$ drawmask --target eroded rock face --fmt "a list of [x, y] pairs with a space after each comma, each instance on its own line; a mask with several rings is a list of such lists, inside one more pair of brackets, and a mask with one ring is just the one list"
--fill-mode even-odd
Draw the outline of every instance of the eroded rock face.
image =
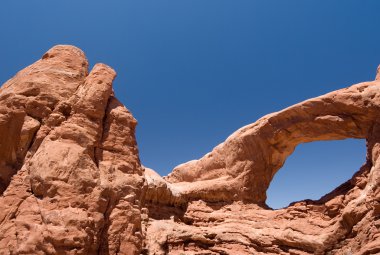
[[[150, 170], [145, 173], [149, 185], [146, 197], [149, 201], [151, 219], [147, 227], [147, 241], [148, 250], [156, 254], [340, 254], [380, 254], [380, 196], [379, 131], [380, 81], [376, 80], [359, 84], [308, 100], [278, 112], [267, 115], [255, 122], [236, 131], [228, 139], [202, 158], [177, 166], [169, 176], [161, 179]], [[367, 159], [363, 166], [350, 180], [317, 201], [300, 201], [280, 210], [269, 210], [266, 205], [266, 192], [273, 177], [298, 144], [320, 140], [334, 140], [346, 138], [361, 138], [367, 140]]]
[[[116, 74], [110, 67], [98, 63], [88, 74], [88, 63], [82, 51], [72, 46], [55, 46], [38, 61], [20, 72], [0, 88], [0, 254], [242, 254], [380, 254], [380, 81], [365, 82], [312, 99], [264, 117], [252, 124], [240, 129], [202, 158], [180, 165], [167, 177], [163, 178], [152, 170], [141, 166], [135, 136], [136, 121], [131, 114], [116, 98], [112, 89], [112, 82]], [[333, 139], [360, 138], [367, 140], [367, 160], [351, 179], [317, 201], [300, 201], [278, 211], [266, 207], [266, 191], [273, 177], [299, 143]]]
[[141, 220], [141, 198], [144, 188], [143, 170], [140, 164], [134, 133], [136, 122], [130, 113], [113, 95], [112, 82], [116, 74], [110, 67], [102, 64], [95, 65], [91, 72], [87, 73], [88, 63], [82, 51], [72, 46], [56, 46], [47, 52], [40, 60], [23, 70], [3, 85], [0, 91], [1, 113], [0, 121], [1, 157], [1, 187], [4, 192], [0, 198], [0, 254], [140, 254], [142, 241]]

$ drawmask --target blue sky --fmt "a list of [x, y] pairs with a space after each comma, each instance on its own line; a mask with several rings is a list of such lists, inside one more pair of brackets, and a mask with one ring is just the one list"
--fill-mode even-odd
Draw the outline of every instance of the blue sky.
[[[3, 0], [0, 9], [0, 83], [4, 82], [25, 66], [40, 58], [45, 51], [57, 44], [72, 44], [84, 49], [92, 66], [97, 62], [103, 62], [113, 67], [119, 73], [115, 83], [115, 91], [120, 100], [131, 110], [138, 121], [137, 137], [143, 164], [152, 168], [165, 176], [176, 165], [202, 156], [240, 127], [253, 122], [264, 115], [309, 98], [362, 81], [373, 80], [377, 66], [380, 62], [379, 1], [347, 1], [243, 0], [236, 1], [212, 0], [178, 0], [60, 1], [43, 0], [35, 1], [17, 1]], [[268, 204], [277, 208], [299, 199], [318, 198], [350, 177], [365, 160], [365, 143], [359, 139], [333, 142], [319, 142], [299, 146], [276, 176], [268, 192]]]

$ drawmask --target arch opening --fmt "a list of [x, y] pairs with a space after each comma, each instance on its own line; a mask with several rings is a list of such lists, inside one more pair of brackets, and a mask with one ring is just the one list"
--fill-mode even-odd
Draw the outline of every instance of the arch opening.
[[295, 150], [287, 159], [284, 165], [274, 176], [267, 191], [267, 197], [266, 204], [273, 209], [278, 209], [287, 207], [290, 203], [307, 199], [317, 200], [351, 178], [360, 168], [365, 163], [366, 153], [366, 144], [364, 139], [346, 139], [344, 140], [322, 141], [317, 141], [298, 145]]

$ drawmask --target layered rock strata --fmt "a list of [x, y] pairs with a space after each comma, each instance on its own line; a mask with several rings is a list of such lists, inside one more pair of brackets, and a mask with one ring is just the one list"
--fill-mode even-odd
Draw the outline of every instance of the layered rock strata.
[[[278, 112], [270, 114], [237, 131], [199, 160], [194, 160], [176, 167], [170, 175], [163, 178], [152, 170], [141, 166], [135, 136], [136, 121], [128, 110], [116, 99], [112, 87], [116, 72], [104, 64], [96, 64], [88, 74], [88, 63], [82, 51], [72, 46], [59, 46], [52, 47], [41, 59], [18, 73], [0, 88], [0, 254], [232, 254], [380, 254], [380, 80], [362, 83], [305, 101]], [[347, 138], [367, 139], [367, 158], [362, 167], [351, 179], [317, 201], [304, 200], [279, 210], [272, 210], [265, 204], [266, 192], [273, 177], [298, 144], [320, 140], [335, 140]]]

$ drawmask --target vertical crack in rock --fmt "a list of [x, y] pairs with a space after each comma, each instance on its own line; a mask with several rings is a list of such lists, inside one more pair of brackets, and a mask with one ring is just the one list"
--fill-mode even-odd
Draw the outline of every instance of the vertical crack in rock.
[[94, 152], [93, 150], [94, 156], [94, 161], [98, 168], [99, 168], [99, 163], [101, 160], [102, 153], [101, 144], [103, 140], [105, 135], [105, 131], [107, 127], [106, 125], [106, 121], [109, 113], [110, 102], [113, 98], [113, 92], [109, 97], [105, 108], [101, 126], [101, 133], [98, 144], [95, 146], [94, 147]]
[[[98, 237], [98, 245], [96, 254], [101, 254], [102, 248], [102, 244], [103, 240], [107, 240], [107, 230], [109, 223], [109, 216], [112, 210], [111, 205], [110, 197], [109, 193], [111, 192], [108, 187], [103, 187], [103, 196], [105, 200], [106, 198], [107, 203], [105, 207], [105, 209], [103, 213], [103, 217], [104, 221], [100, 230], [99, 229]], [[108, 116], [109, 113], [110, 101], [112, 97], [111, 95], [108, 99], [104, 114], [102, 121], [102, 125], [101, 136], [98, 145], [94, 147], [94, 157], [96, 165], [100, 172], [99, 166], [99, 162], [103, 159], [101, 158], [102, 154], [101, 144], [103, 140], [105, 135], [106, 125], [106, 120]]]

